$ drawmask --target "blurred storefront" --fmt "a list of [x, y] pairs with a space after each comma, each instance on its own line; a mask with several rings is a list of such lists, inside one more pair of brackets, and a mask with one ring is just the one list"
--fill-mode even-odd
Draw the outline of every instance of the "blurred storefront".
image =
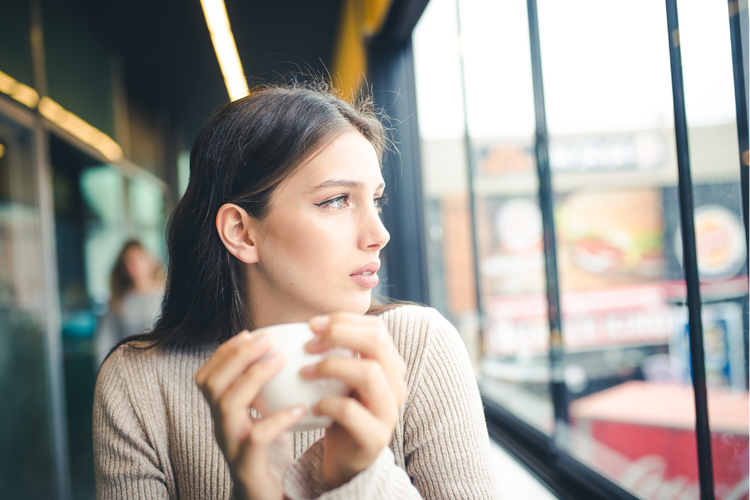
[[[429, 4], [414, 34], [431, 302], [457, 325], [473, 355], [484, 398], [508, 412], [515, 429], [543, 444], [546, 454], [563, 453], [621, 487], [621, 498], [667, 499], [699, 498], [699, 473], [678, 187], [678, 164], [665, 3], [640, 2], [617, 5], [594, 2], [435, 0]], [[748, 499], [748, 263], [741, 180], [743, 146], [738, 130], [730, 30], [725, 6], [679, 0], [680, 44], [684, 74], [705, 356], [705, 368], [716, 499]], [[543, 81], [533, 73], [529, 12], [537, 7]], [[545, 141], [552, 191], [540, 196], [539, 141]], [[544, 242], [543, 206], [551, 205], [555, 235], [552, 246]], [[550, 334], [550, 279], [560, 306], [558, 330]], [[549, 135], [540, 138], [540, 112]], [[629, 29], [639, 26], [637, 38]]]

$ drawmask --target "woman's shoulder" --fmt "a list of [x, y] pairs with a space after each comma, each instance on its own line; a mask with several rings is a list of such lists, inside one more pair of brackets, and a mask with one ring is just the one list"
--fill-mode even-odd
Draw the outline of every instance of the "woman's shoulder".
[[406, 304], [386, 310], [379, 315], [386, 325], [397, 348], [408, 365], [419, 364], [419, 360], [432, 355], [435, 350], [444, 351], [466, 351], [463, 342], [456, 328], [434, 308], [411, 304]]
[[97, 379], [97, 385], [106, 381], [111, 384], [118, 380], [127, 385], [134, 386], [146, 389], [150, 386], [161, 384], [177, 372], [188, 372], [194, 374], [210, 355], [214, 347], [188, 347], [176, 349], [170, 349], [158, 346], [154, 348], [143, 342], [124, 343], [113, 350], [102, 364]]
[[136, 342], [128, 343], [126, 342], [115, 347], [107, 356], [101, 367], [100, 372], [107, 371], [119, 371], [126, 367], [137, 366], [148, 366], [160, 361], [161, 356], [156, 352], [158, 348], [151, 348], [146, 342]]
[[388, 309], [379, 314], [380, 318], [385, 322], [388, 328], [393, 334], [406, 335], [410, 337], [414, 340], [427, 336], [447, 336], [459, 335], [454, 326], [434, 308], [424, 306], [416, 304], [405, 304], [394, 307]]

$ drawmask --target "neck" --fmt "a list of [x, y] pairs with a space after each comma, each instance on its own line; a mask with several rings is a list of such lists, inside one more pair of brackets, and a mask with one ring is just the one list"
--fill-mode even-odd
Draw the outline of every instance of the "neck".
[[155, 281], [153, 277], [149, 276], [145, 276], [134, 280], [134, 291], [137, 293], [142, 293], [150, 291], [155, 287]]
[[324, 312], [307, 308], [293, 303], [288, 296], [275, 287], [269, 286], [263, 274], [258, 272], [249, 272], [248, 305], [249, 318], [253, 329], [277, 324], [307, 322], [313, 317]]
[[[270, 297], [266, 296], [261, 304], [251, 298], [249, 301], [249, 314], [253, 329], [259, 328], [272, 325], [288, 323], [306, 323], [314, 316], [321, 314], [321, 312], [309, 310], [294, 310], [282, 299], [275, 301]], [[256, 294], [251, 293], [251, 297]]]

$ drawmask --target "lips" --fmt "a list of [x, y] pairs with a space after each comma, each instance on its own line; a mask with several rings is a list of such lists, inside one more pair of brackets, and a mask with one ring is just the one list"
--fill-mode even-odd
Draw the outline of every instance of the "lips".
[[374, 261], [359, 268], [350, 275], [351, 279], [362, 287], [370, 289], [374, 288], [378, 283], [379, 279], [376, 273], [380, 266], [380, 261]]

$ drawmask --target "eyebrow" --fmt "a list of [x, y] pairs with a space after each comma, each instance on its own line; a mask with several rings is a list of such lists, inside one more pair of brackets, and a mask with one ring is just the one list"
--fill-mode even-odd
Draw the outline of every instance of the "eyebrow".
[[[364, 183], [358, 181], [344, 180], [328, 180], [310, 189], [308, 192], [311, 193], [315, 192], [321, 189], [332, 187], [346, 187], [354, 189], [364, 188]], [[379, 190], [385, 187], [385, 183], [380, 183], [375, 190]]]

